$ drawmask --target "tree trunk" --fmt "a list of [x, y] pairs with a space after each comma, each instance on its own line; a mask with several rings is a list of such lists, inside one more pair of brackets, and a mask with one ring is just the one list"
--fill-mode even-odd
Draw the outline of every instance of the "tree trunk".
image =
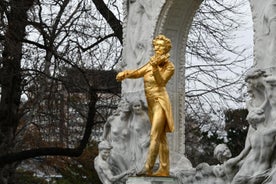
[[[2, 86], [0, 105], [0, 146], [1, 154], [5, 154], [13, 150], [14, 143], [13, 142], [14, 138], [14, 134], [19, 121], [19, 117], [18, 112], [20, 103], [21, 91], [21, 70], [22, 48], [22, 41], [25, 36], [25, 28], [27, 24], [27, 11], [31, 8], [33, 4], [33, 0], [10, 0], [8, 9], [10, 9], [7, 16], [8, 18], [8, 24], [7, 29], [4, 40], [3, 61], [1, 67], [1, 88]], [[15, 167], [11, 165], [8, 165], [3, 168], [0, 168], [0, 183], [13, 183], [12, 179], [15, 169]]]

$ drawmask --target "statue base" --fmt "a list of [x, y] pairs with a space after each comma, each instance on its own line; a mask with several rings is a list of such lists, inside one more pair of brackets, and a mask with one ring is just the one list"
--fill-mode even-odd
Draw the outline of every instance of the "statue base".
[[177, 184], [178, 182], [177, 183], [177, 178], [175, 177], [129, 177], [126, 183], [127, 184]]

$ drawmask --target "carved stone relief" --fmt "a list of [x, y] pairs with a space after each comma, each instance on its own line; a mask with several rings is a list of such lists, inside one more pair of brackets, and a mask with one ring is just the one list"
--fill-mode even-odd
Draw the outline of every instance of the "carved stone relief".
[[255, 57], [254, 55], [255, 68], [263, 69], [267, 69], [276, 66], [275, 60], [276, 58], [275, 52], [276, 50], [276, 14], [276, 1], [274, 0], [268, 0], [264, 2], [262, 1], [254, 0], [250, 0], [254, 25], [254, 44], [255, 50], [254, 48]]
[[[201, 4], [200, 0], [129, 0], [124, 3], [126, 18], [124, 25], [125, 32], [124, 53], [122, 65], [122, 69], [131, 69], [140, 67], [146, 63], [152, 53], [151, 46], [151, 41], [154, 36], [162, 33], [171, 39], [172, 43], [171, 59], [175, 65], [176, 71], [168, 86], [168, 90], [173, 106], [176, 132], [170, 138], [172, 165], [170, 174], [177, 177], [180, 183], [187, 184], [194, 183], [227, 183], [238, 184], [276, 183], [276, 156], [275, 152], [276, 120], [276, 0], [271, 0], [262, 1], [258, 0], [249, 0], [251, 6], [254, 25], [254, 65], [246, 78], [248, 89], [249, 98], [246, 103], [249, 112], [247, 118], [250, 125], [244, 149], [238, 156], [231, 158], [230, 154], [223, 155], [229, 150], [225, 145], [215, 149], [215, 155], [222, 164], [216, 165], [209, 165], [204, 162], [193, 168], [190, 162], [183, 155], [184, 151], [184, 123], [185, 115], [184, 111], [185, 63], [185, 47], [190, 26], [195, 12]], [[142, 105], [144, 101], [143, 86], [142, 81], [127, 81], [122, 83], [123, 96], [128, 102], [120, 106], [116, 112], [106, 123], [103, 138], [111, 143], [113, 147], [108, 162], [113, 174], [121, 174], [133, 169], [139, 169], [140, 165], [139, 160], [143, 160], [144, 154], [148, 144], [148, 120], [145, 109]], [[141, 109], [135, 109], [134, 104], [138, 105]], [[140, 99], [133, 103], [134, 97]]]
[[[105, 124], [102, 141], [99, 145], [99, 149], [100, 153], [95, 160], [95, 167], [99, 176], [102, 181], [114, 181], [111, 183], [125, 183], [128, 176], [134, 176], [141, 171], [145, 164], [150, 141], [150, 122], [147, 113], [147, 109], [142, 100], [135, 98], [130, 102], [122, 98], [117, 110], [110, 116]], [[191, 162], [182, 154], [170, 150], [170, 175], [181, 178], [183, 174], [194, 172]], [[101, 144], [106, 145], [110, 145], [108, 150], [108, 156], [100, 150]], [[155, 172], [159, 166], [159, 162], [157, 162], [154, 167], [153, 171]]]

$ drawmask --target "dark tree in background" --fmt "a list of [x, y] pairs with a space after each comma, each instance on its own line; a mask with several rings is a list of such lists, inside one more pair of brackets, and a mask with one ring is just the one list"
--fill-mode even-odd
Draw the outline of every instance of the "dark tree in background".
[[[213, 153], [214, 149], [218, 144], [223, 143], [227, 144], [230, 149], [232, 153], [233, 157], [238, 155], [242, 151], [244, 147], [247, 133], [248, 129], [248, 122], [246, 121], [246, 117], [248, 113], [247, 109], [229, 109], [224, 112], [225, 116], [225, 125], [224, 129], [220, 129], [216, 128], [216, 124], [211, 120], [210, 116], [206, 116], [201, 119], [197, 119], [193, 118], [188, 115], [186, 117], [185, 135], [186, 137], [186, 155], [193, 165], [194, 166], [202, 162], [206, 162], [209, 164], [216, 164], [219, 162], [214, 158]], [[211, 128], [207, 129], [201, 128], [207, 124], [211, 124]], [[223, 130], [226, 134], [222, 135]]]
[[248, 110], [246, 109], [233, 109], [235, 110], [230, 109], [230, 110], [225, 111], [225, 131], [227, 132], [227, 136], [228, 142], [227, 144], [232, 152], [233, 157], [234, 156], [236, 156], [243, 150], [245, 143], [246, 137], [248, 130], [249, 125], [246, 119], [247, 113], [248, 115]]
[[[114, 86], [104, 86], [109, 79], [96, 77], [95, 73], [91, 77], [92, 70], [112, 70], [120, 56], [120, 41], [101, 15], [97, 12], [93, 2], [84, 0], [75, 1], [63, 0], [38, 0], [34, 2], [30, 0], [5, 0], [0, 2], [0, 45], [3, 49], [1, 57], [0, 70], [0, 177], [0, 184], [15, 183], [14, 176], [15, 170], [21, 161], [36, 157], [45, 158], [40, 156], [59, 155], [71, 157], [76, 157], [81, 155], [89, 142], [91, 133], [96, 121], [100, 120], [104, 122], [105, 116], [101, 116], [98, 100], [103, 96], [111, 103], [111, 99], [102, 93], [114, 93]], [[67, 69], [73, 69], [77, 72], [68, 73], [76, 79], [81, 78], [77, 86], [71, 82], [68, 86]], [[110, 22], [117, 25], [116, 32], [122, 28], [119, 20]], [[73, 136], [74, 142], [67, 141], [67, 136]], [[109, 10], [112, 6], [105, 6], [102, 10]], [[69, 129], [77, 131], [70, 133]]]
[[[22, 41], [25, 36], [25, 28], [27, 25], [27, 11], [33, 6], [34, 0], [22, 1], [24, 0], [11, 0], [9, 9], [6, 1], [1, 1], [0, 4], [1, 18], [1, 22], [0, 26], [5, 32], [5, 36], [1, 35], [1, 44], [3, 49], [2, 58], [0, 65], [0, 80], [1, 88], [0, 111], [0, 146], [1, 154], [6, 154], [12, 151], [12, 149], [14, 146], [14, 134], [19, 123], [19, 109], [21, 93], [21, 82], [22, 78], [21, 73], [22, 47]], [[13, 178], [14, 171], [16, 167], [14, 164], [4, 166], [0, 164], [0, 183], [14, 183]], [[3, 26], [4, 20], [7, 22], [6, 26]], [[4, 19], [4, 12], [7, 15]]]
[[186, 140], [185, 145], [185, 153], [187, 157], [191, 162], [194, 167], [203, 162], [205, 162], [211, 165], [213, 164], [217, 164], [219, 162], [214, 158], [213, 153], [214, 149], [217, 144], [223, 143], [224, 139], [220, 134], [218, 129], [214, 127], [213, 125], [211, 129], [205, 129], [202, 127], [206, 124], [214, 124], [209, 116], [202, 117], [202, 119], [197, 119], [193, 118], [188, 115], [186, 115], [185, 120], [186, 124], [185, 129], [185, 134]]

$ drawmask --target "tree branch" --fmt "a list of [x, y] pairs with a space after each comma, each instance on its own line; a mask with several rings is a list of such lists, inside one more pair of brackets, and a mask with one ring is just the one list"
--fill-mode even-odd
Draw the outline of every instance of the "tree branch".
[[97, 99], [97, 95], [95, 90], [91, 87], [90, 88], [90, 99], [88, 115], [86, 123], [85, 131], [82, 139], [80, 142], [79, 146], [75, 148], [66, 148], [54, 147], [40, 148], [21, 151], [20, 152], [10, 153], [0, 156], [0, 168], [5, 165], [13, 163], [40, 156], [62, 156], [77, 157], [81, 155], [89, 140], [92, 131], [92, 127], [94, 124], [94, 119], [96, 111], [95, 104], [96, 106]]
[[123, 30], [120, 20], [118, 20], [111, 10], [107, 7], [103, 0], [93, 0], [93, 2], [98, 10], [105, 19], [110, 26], [114, 32], [115, 35], [119, 40], [122, 45], [123, 42], [123, 33], [122, 28]]
[[103, 37], [102, 37], [94, 43], [91, 45], [85, 48], [83, 47], [76, 41], [70, 40], [75, 43], [80, 47], [83, 52], [85, 52], [90, 49], [96, 46], [105, 40], [111, 37], [116, 36], [113, 32], [112, 34], [107, 35]]

